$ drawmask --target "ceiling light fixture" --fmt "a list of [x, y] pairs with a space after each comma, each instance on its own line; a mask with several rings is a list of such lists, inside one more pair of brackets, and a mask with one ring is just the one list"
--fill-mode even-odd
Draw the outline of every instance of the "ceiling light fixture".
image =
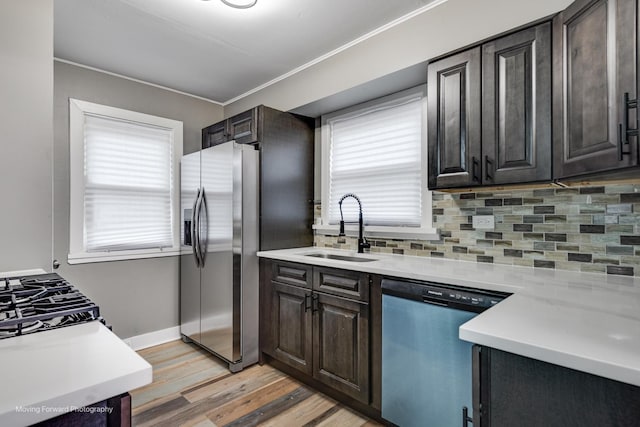
[[253, 7], [257, 2], [257, 0], [221, 0], [224, 4], [228, 5], [228, 6], [240, 9], [245, 9]]

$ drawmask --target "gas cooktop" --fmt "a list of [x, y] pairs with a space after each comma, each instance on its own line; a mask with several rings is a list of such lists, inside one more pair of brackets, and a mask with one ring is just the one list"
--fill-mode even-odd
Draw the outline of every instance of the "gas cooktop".
[[12, 337], [71, 325], [96, 320], [102, 321], [99, 312], [99, 307], [81, 293], [67, 281], [55, 273], [7, 278], [0, 279], [0, 339]]

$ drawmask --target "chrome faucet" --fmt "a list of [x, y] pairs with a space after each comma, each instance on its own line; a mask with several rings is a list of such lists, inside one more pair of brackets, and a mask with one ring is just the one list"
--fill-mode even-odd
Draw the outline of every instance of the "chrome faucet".
[[[347, 193], [340, 199], [339, 204], [340, 213], [341, 217], [340, 224], [339, 236], [345, 236], [345, 230], [344, 228], [345, 222], [343, 218], [342, 204], [345, 199], [350, 197], [355, 199], [358, 203], [359, 207], [359, 215], [358, 224], [359, 228], [358, 241], [358, 253], [363, 253], [365, 249], [369, 249], [371, 246], [369, 242], [364, 238], [363, 233], [363, 221], [362, 206], [359, 198], [355, 194], [351, 193]], [[346, 222], [349, 223], [356, 223], [354, 222]]]

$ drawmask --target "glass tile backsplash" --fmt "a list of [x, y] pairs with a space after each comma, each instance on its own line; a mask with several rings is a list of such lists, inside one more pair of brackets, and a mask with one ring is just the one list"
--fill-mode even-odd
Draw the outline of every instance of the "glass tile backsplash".
[[[500, 264], [635, 276], [640, 276], [640, 183], [579, 187], [526, 189], [453, 193], [433, 192], [433, 224], [440, 232], [440, 240], [430, 241], [388, 239], [371, 239], [371, 252], [377, 252], [436, 257]], [[314, 240], [315, 246], [348, 249], [357, 249], [357, 239], [316, 234]], [[492, 229], [473, 229], [473, 215], [494, 215], [496, 226]], [[366, 224], [366, 205], [364, 215]]]

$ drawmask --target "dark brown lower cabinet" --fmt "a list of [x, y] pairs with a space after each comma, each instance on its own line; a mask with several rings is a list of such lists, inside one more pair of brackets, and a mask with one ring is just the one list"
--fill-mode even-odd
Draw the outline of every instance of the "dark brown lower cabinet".
[[315, 378], [339, 391], [349, 395], [358, 400], [368, 404], [369, 394], [369, 306], [365, 303], [325, 294], [317, 293], [314, 296], [318, 302], [314, 302], [317, 308], [313, 319], [314, 347], [313, 374]]
[[636, 426], [640, 425], [640, 388], [632, 385], [487, 347], [474, 346], [474, 427], [571, 427], [593, 427]]
[[311, 294], [308, 289], [272, 282], [271, 285], [270, 322], [269, 326], [271, 330], [269, 335], [269, 339], [264, 348], [270, 355], [288, 365], [309, 375], [313, 374], [312, 355], [312, 312], [309, 308]]
[[[312, 275], [302, 273], [311, 270], [309, 266], [266, 261], [262, 262], [261, 278], [262, 309], [261, 324], [261, 351], [276, 360], [366, 405], [370, 404], [370, 334], [368, 292], [364, 301], [359, 299], [360, 291], [354, 293], [355, 297], [341, 296], [345, 291], [338, 286], [335, 291], [338, 295], [313, 290], [321, 284], [312, 285]], [[317, 278], [330, 276], [335, 284], [352, 284], [353, 280], [368, 281], [368, 275], [349, 271], [321, 268], [322, 274], [313, 274]], [[284, 272], [302, 272], [296, 277], [304, 277], [297, 286], [281, 283], [278, 279]], [[361, 282], [358, 287], [367, 286]]]

